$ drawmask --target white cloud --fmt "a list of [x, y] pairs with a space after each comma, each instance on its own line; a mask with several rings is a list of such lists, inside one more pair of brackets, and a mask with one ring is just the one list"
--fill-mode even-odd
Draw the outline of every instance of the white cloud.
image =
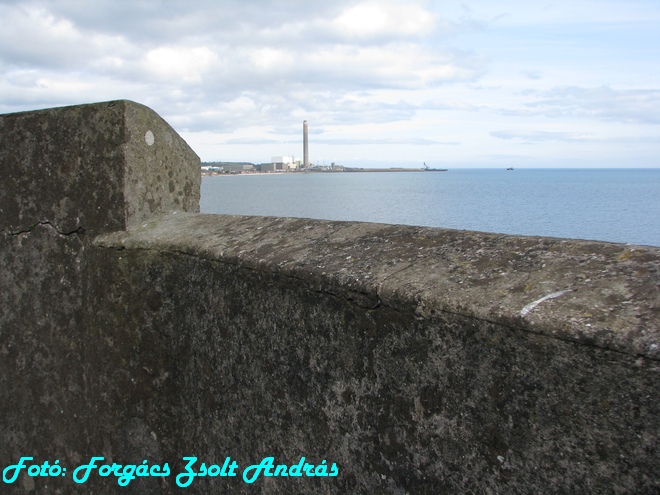
[[5, 63], [20, 66], [38, 65], [42, 67], [71, 66], [80, 58], [88, 55], [89, 51], [84, 39], [69, 20], [57, 18], [45, 9], [27, 5], [13, 8], [7, 5], [0, 5], [0, 16], [3, 20], [3, 25], [0, 31], [0, 55]]
[[367, 88], [400, 88], [415, 89], [438, 84], [469, 80], [476, 78], [482, 69], [480, 62], [476, 57], [465, 56], [461, 58], [446, 50], [431, 50], [425, 47], [410, 43], [398, 43], [379, 46], [338, 45], [322, 49], [308, 55], [302, 54], [301, 69], [303, 74], [312, 73], [316, 75], [313, 81], [329, 80], [346, 88], [362, 87]]
[[529, 79], [533, 80], [537, 80], [541, 79], [542, 75], [540, 71], [528, 70], [524, 70], [520, 72]]
[[643, 143], [660, 144], [660, 136], [619, 136], [615, 137], [599, 135], [592, 133], [567, 132], [549, 131], [524, 130], [508, 130], [504, 131], [491, 131], [490, 135], [499, 139], [518, 141], [529, 144], [550, 141], [555, 141], [571, 143], [585, 143], [618, 144], [624, 143], [631, 144], [639, 144]]
[[217, 57], [213, 51], [206, 47], [202, 47], [189, 48], [179, 47], [160, 47], [148, 52], [145, 57], [145, 65], [147, 70], [159, 77], [179, 80], [185, 83], [194, 82], [200, 82], [205, 74], [217, 59]]
[[[585, 156], [602, 145], [637, 146], [651, 157], [660, 155], [657, 141], [651, 139], [660, 121], [660, 68], [658, 60], [660, 6], [648, 0], [573, 3], [565, 1], [520, 3], [471, 0], [464, 5], [426, 0], [335, 0], [331, 2], [306, 2], [298, 0], [198, 0], [189, 3], [176, 0], [95, 0], [1, 0], [0, 5], [0, 112], [122, 98], [134, 99], [152, 107], [195, 144], [204, 159], [217, 159], [225, 145], [247, 153], [264, 152], [266, 157], [291, 151], [267, 148], [297, 140], [301, 121], [308, 118], [326, 147], [355, 156], [386, 159], [391, 155], [427, 157], [437, 149], [438, 157], [466, 162], [477, 157], [506, 155], [509, 146], [534, 143], [525, 149], [554, 156], [581, 151]], [[387, 153], [378, 148], [378, 143], [389, 144]], [[257, 156], [233, 158], [259, 161]]]
[[538, 94], [542, 98], [527, 104], [527, 107], [535, 111], [552, 117], [573, 116], [625, 122], [633, 122], [649, 124], [660, 124], [660, 89], [616, 90], [606, 86], [595, 88], [567, 87], [558, 87]]
[[295, 58], [293, 54], [280, 49], [275, 49], [268, 47], [262, 47], [254, 50], [248, 55], [257, 70], [261, 72], [278, 72], [295, 70]]
[[489, 134], [492, 136], [500, 139], [517, 140], [528, 143], [536, 142], [551, 141], [576, 142], [597, 141], [603, 141], [603, 138], [598, 138], [590, 134], [584, 134], [569, 132], [532, 131], [526, 130], [512, 130], [508, 131], [494, 131]]
[[384, 1], [370, 1], [360, 3], [345, 10], [330, 24], [347, 38], [362, 39], [384, 38], [389, 39], [395, 37], [415, 37], [431, 32], [436, 24], [434, 16], [431, 12], [414, 3], [403, 3]]

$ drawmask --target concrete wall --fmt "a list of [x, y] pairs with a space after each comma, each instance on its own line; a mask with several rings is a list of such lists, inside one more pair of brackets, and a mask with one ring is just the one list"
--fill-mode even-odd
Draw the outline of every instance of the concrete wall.
[[[393, 225], [196, 214], [199, 196], [199, 160], [185, 144], [154, 112], [128, 101], [85, 106], [0, 116], [2, 186], [0, 192], [2, 244], [0, 251], [0, 468], [16, 463], [22, 455], [60, 463], [68, 472], [59, 478], [21, 476], [13, 484], [2, 484], [3, 493], [180, 493], [175, 476], [184, 470], [184, 455], [221, 465], [228, 455], [238, 463], [237, 477], [197, 478], [184, 493], [448, 493], [656, 493], [660, 490], [658, 293], [660, 249], [616, 244], [498, 235]], [[103, 462], [169, 464], [172, 476], [136, 479], [120, 489], [115, 478], [93, 475], [83, 484], [74, 483], [70, 473], [93, 456], [104, 456]], [[251, 485], [242, 481], [242, 469], [271, 455], [277, 464], [296, 464], [303, 455], [310, 463], [336, 463], [339, 476], [322, 478], [261, 477]]]

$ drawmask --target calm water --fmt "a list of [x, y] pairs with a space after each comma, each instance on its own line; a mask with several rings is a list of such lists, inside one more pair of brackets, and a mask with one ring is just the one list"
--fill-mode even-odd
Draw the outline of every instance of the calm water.
[[336, 220], [350, 220], [430, 226], [501, 233], [535, 235], [598, 240], [660, 246], [660, 169], [540, 170], [520, 169], [515, 171], [461, 169], [432, 173], [325, 173], [206, 177], [202, 181], [201, 212], [296, 217]]

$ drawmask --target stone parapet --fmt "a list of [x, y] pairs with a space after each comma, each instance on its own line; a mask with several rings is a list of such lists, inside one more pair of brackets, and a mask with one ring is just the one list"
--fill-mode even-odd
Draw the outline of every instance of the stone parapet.
[[541, 237], [516, 236], [412, 226], [262, 217], [174, 214], [157, 224], [127, 234], [119, 233], [98, 237], [96, 244], [148, 249], [152, 246], [228, 263], [270, 271], [307, 281], [316, 290], [344, 295], [356, 304], [369, 308], [387, 305], [412, 311], [421, 318], [447, 313], [462, 315], [560, 339], [655, 359], [660, 359], [659, 294], [657, 286], [660, 275], [660, 248]]
[[[659, 317], [660, 249], [619, 244], [501, 235], [398, 225], [198, 214], [200, 161], [180, 137], [150, 109], [131, 102], [122, 101], [0, 116], [0, 448], [1, 470], [29, 455], [39, 464], [57, 461], [68, 471], [58, 478], [29, 476], [26, 469], [13, 482], [2, 481], [2, 493], [119, 493], [382, 494], [507, 493], [651, 494], [660, 491]], [[121, 488], [116, 476], [100, 477], [98, 467], [83, 484], [73, 481], [74, 468], [87, 464], [93, 456], [104, 458], [96, 464], [169, 465], [169, 476], [136, 478]], [[251, 484], [242, 477], [245, 468], [272, 456], [276, 464], [336, 464], [337, 477], [259, 477]], [[184, 489], [178, 482], [190, 456], [220, 467], [229, 456], [238, 466], [235, 476], [197, 477]]]

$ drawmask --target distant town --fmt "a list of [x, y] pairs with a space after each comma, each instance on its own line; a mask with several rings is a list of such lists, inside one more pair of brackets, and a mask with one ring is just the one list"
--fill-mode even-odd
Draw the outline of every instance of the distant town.
[[332, 163], [328, 166], [324, 165], [316, 165], [309, 162], [309, 147], [308, 136], [309, 132], [307, 120], [304, 120], [302, 129], [303, 133], [303, 160], [297, 159], [293, 156], [273, 156], [270, 162], [257, 164], [246, 162], [202, 162], [202, 175], [227, 175], [269, 173], [322, 172], [330, 173], [343, 172], [393, 172], [446, 171], [446, 169], [437, 169], [429, 168], [425, 162], [423, 167], [419, 168], [355, 168], [342, 166]]
[[415, 172], [446, 171], [446, 169], [433, 169], [425, 166], [418, 168], [365, 168], [347, 167], [333, 163], [329, 165], [317, 165], [310, 163], [306, 168], [303, 162], [291, 156], [277, 156], [271, 158], [270, 162], [257, 164], [246, 162], [203, 162], [201, 167], [202, 175], [210, 176], [221, 175], [255, 174], [276, 173], [312, 173], [316, 172], [327, 173], [350, 172]]

